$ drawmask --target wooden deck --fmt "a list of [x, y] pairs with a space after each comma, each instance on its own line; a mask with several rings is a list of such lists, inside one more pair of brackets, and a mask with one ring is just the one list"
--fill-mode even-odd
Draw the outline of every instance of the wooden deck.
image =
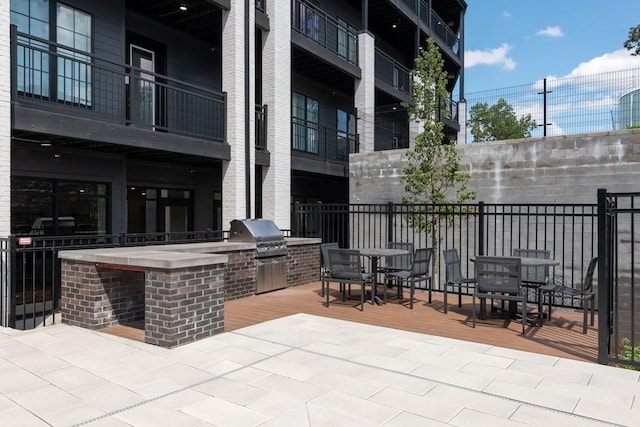
[[[304, 313], [369, 324], [493, 345], [531, 352], [597, 363], [597, 329], [589, 326], [587, 335], [582, 334], [582, 311], [555, 310], [551, 321], [546, 321], [542, 327], [527, 326], [525, 335], [521, 335], [521, 323], [497, 318], [478, 321], [475, 330], [471, 324], [471, 297], [464, 297], [462, 309], [457, 307], [457, 296], [450, 294], [448, 314], [443, 313], [442, 294], [434, 294], [432, 304], [426, 304], [428, 294], [417, 292], [413, 310], [399, 300], [390, 300], [387, 304], [379, 306], [365, 302], [364, 312], [356, 308], [356, 301], [335, 301], [328, 308], [324, 304], [324, 299], [320, 295], [320, 282], [275, 291], [238, 300], [228, 301], [225, 305], [225, 331], [230, 331], [266, 321], [298, 313]], [[144, 330], [132, 331], [130, 327], [118, 326], [104, 331], [143, 341]]]
[[[589, 326], [587, 335], [582, 334], [582, 311], [554, 310], [551, 321], [546, 321], [542, 327], [527, 326], [525, 335], [521, 335], [521, 323], [497, 318], [477, 321], [476, 329], [471, 327], [471, 297], [464, 297], [462, 308], [457, 308], [457, 296], [449, 295], [449, 309], [446, 315], [443, 311], [442, 294], [433, 294], [432, 304], [427, 304], [427, 293], [417, 293], [413, 311], [399, 301], [390, 299], [387, 304], [379, 306], [365, 302], [364, 312], [356, 308], [356, 301], [335, 301], [327, 308], [320, 294], [321, 284], [317, 282], [232, 301], [225, 303], [225, 330], [229, 331], [265, 321], [297, 313], [304, 313], [452, 338], [488, 344], [526, 351], [597, 363], [597, 329]], [[333, 290], [338, 285], [332, 284]]]

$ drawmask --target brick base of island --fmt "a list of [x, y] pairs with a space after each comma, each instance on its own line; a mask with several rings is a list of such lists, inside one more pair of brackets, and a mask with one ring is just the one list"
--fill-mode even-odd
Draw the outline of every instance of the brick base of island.
[[[61, 251], [61, 316], [64, 323], [96, 330], [111, 326], [145, 320], [145, 343], [171, 348], [224, 332], [224, 304], [227, 299], [243, 298], [256, 293], [255, 244], [220, 242], [207, 243], [158, 246]], [[287, 282], [282, 287], [307, 283], [318, 279], [320, 267], [320, 241], [316, 239], [292, 239], [289, 246]]]
[[224, 328], [224, 275], [227, 256], [216, 254], [201, 254], [132, 249], [64, 251], [60, 253], [61, 262], [61, 306], [62, 322], [91, 329], [97, 329], [138, 320], [145, 320], [145, 342], [169, 348], [184, 344], [222, 332]]

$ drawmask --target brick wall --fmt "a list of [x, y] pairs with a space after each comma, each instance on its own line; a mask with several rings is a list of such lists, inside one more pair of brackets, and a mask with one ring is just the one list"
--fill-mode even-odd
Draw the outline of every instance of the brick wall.
[[226, 252], [219, 252], [228, 256], [228, 261], [225, 267], [225, 274], [224, 278], [225, 288], [225, 296], [226, 300], [232, 300], [254, 295], [256, 292], [256, 276], [257, 272], [256, 253], [253, 249], [249, 250]]
[[220, 333], [224, 331], [224, 264], [220, 264], [172, 270], [165, 270], [147, 269], [145, 273], [146, 279], [146, 287], [145, 342], [169, 348], [188, 343]]
[[64, 261], [61, 268], [61, 279], [62, 287], [61, 304], [62, 322], [91, 329], [98, 329], [122, 323], [126, 323], [144, 319], [145, 302], [144, 297], [144, 286], [145, 280], [143, 272], [127, 271], [99, 268], [93, 263], [85, 263], [70, 261]]
[[303, 245], [289, 246], [287, 256], [287, 286], [294, 286], [320, 280], [320, 244], [311, 244], [309, 245]]

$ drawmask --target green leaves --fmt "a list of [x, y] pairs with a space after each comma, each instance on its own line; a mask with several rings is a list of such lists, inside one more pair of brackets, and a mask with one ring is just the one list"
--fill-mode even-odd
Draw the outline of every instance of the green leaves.
[[635, 26], [637, 27], [632, 27], [629, 29], [628, 38], [623, 45], [627, 50], [632, 51], [630, 55], [635, 56], [640, 55], [640, 25]]
[[487, 103], [479, 103], [470, 108], [469, 121], [474, 142], [526, 138], [531, 137], [531, 131], [537, 126], [530, 113], [518, 119], [511, 105], [507, 103], [504, 99], [500, 98], [493, 106], [489, 107]]
[[[408, 164], [404, 169], [404, 180], [406, 195], [403, 199], [404, 204], [433, 204], [462, 203], [475, 199], [475, 193], [467, 190], [466, 185], [470, 175], [461, 169], [455, 145], [445, 143], [444, 124], [437, 120], [438, 113], [444, 109], [443, 101], [449, 96], [446, 90], [446, 73], [443, 68], [444, 64], [438, 48], [430, 38], [426, 48], [416, 60], [416, 67], [412, 74], [412, 105], [405, 104], [411, 119], [422, 125], [422, 132], [416, 136], [414, 149], [407, 151]], [[433, 231], [437, 225], [439, 215], [422, 214], [419, 210], [416, 215], [410, 216], [407, 221], [412, 227], [429, 232]], [[456, 200], [447, 200], [455, 190]]]

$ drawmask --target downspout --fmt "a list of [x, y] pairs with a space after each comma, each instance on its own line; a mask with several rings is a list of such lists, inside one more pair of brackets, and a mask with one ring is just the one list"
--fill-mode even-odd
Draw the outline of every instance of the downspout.
[[246, 218], [251, 218], [251, 166], [250, 161], [251, 157], [250, 122], [250, 76], [249, 78], [250, 69], [250, 0], [245, 0], [245, 72], [245, 192], [246, 214]]

